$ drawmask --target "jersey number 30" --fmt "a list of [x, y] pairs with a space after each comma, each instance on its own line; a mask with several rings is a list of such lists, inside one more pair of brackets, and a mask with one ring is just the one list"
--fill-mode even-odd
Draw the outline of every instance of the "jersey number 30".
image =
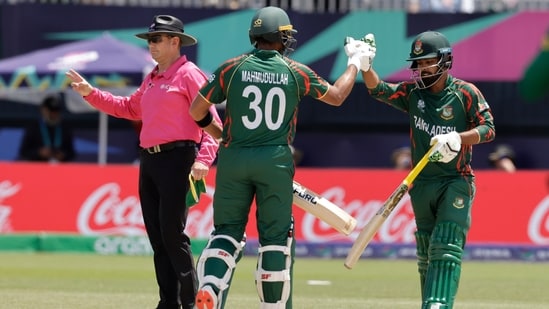
[[[264, 119], [267, 127], [271, 130], [277, 130], [281, 125], [283, 123], [286, 100], [284, 91], [279, 87], [270, 88], [265, 97], [265, 110], [261, 111], [260, 104], [263, 99], [263, 94], [260, 89], [260, 88], [254, 85], [249, 85], [243, 91], [243, 97], [250, 99], [250, 95], [253, 99], [249, 105], [249, 109], [253, 111], [255, 115], [253, 117], [245, 116], [241, 116], [243, 124], [246, 128], [252, 130], [258, 128]], [[277, 119], [273, 119], [273, 101], [277, 98], [279, 103], [278, 106]]]

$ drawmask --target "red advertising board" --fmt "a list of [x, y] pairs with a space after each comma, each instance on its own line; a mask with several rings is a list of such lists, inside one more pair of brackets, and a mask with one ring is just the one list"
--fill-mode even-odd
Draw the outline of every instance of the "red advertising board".
[[[0, 233], [26, 233], [33, 232], [56, 233], [73, 233], [85, 235], [145, 235], [137, 189], [138, 167], [131, 165], [60, 164], [20, 163], [0, 162]], [[473, 223], [468, 243], [549, 245], [549, 194], [548, 187], [549, 171], [522, 171], [512, 174], [495, 171], [477, 171], [477, 195], [472, 212]], [[349, 236], [344, 236], [313, 216], [294, 206], [297, 239], [309, 242], [324, 242], [328, 241], [351, 242], [365, 223], [369, 220], [405, 176], [406, 172], [390, 170], [355, 169], [318, 169], [298, 168], [295, 180], [338, 205], [356, 218], [359, 223], [354, 233]], [[405, 196], [397, 208], [384, 224], [373, 240], [385, 243], [410, 243], [414, 241], [415, 224], [409, 198]], [[207, 193], [202, 196], [200, 203], [189, 210], [187, 233], [194, 238], [207, 238], [212, 229], [212, 201], [215, 173], [215, 167], [207, 177]], [[252, 213], [247, 230], [248, 239], [256, 239], [255, 219]]]

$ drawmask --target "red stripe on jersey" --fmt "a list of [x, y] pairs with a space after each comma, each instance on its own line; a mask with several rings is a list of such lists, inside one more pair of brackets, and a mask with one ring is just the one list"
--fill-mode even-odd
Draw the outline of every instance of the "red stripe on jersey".
[[300, 64], [294, 61], [287, 58], [284, 58], [287, 60], [290, 67], [293, 70], [298, 74], [304, 78], [304, 82], [305, 90], [304, 96], [308, 95], [310, 91], [310, 81], [309, 77], [300, 66]]
[[220, 83], [220, 85], [224, 91], [225, 87], [225, 74], [235, 66], [241, 63], [241, 59], [245, 57], [248, 57], [250, 55], [245, 54], [235, 57], [234, 57], [225, 61], [221, 66], [223, 68], [220, 72], [220, 78], [219, 76]]

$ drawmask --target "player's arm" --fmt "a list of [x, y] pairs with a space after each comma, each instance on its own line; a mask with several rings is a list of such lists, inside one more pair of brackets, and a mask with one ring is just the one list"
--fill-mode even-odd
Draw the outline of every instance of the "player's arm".
[[373, 68], [371, 68], [367, 71], [361, 71], [364, 82], [367, 89], [374, 89], [378, 86], [381, 81], [378, 75]]
[[431, 145], [438, 143], [438, 147], [433, 152], [429, 159], [432, 161], [448, 163], [456, 157], [463, 145], [473, 145], [492, 141], [495, 137], [495, 128], [493, 118], [490, 107], [477, 87], [470, 83], [464, 83], [462, 87], [461, 91], [466, 91], [468, 100], [465, 105], [467, 109], [466, 111], [469, 125], [467, 130], [460, 132], [451, 132], [434, 136], [431, 140]]
[[433, 137], [430, 142], [430, 145], [436, 145], [429, 157], [429, 161], [448, 163], [452, 161], [460, 152], [462, 145], [473, 145], [493, 140], [495, 136], [495, 131], [491, 131], [487, 134], [483, 134], [482, 132], [490, 127], [482, 125], [466, 131], [460, 132], [459, 133], [455, 131], [444, 134], [440, 134]]
[[495, 127], [493, 123], [491, 114], [488, 110], [487, 112], [483, 113], [484, 118], [488, 120], [485, 121], [473, 128], [469, 130], [461, 132], [459, 134], [461, 138], [462, 144], [467, 145], [472, 145], [490, 142], [495, 139]]
[[467, 131], [460, 132], [459, 135], [461, 139], [461, 144], [464, 145], [473, 145], [478, 143], [480, 139], [480, 135], [479, 131], [475, 128]]
[[318, 100], [334, 106], [338, 106], [342, 105], [344, 101], [349, 95], [355, 83], [355, 81], [358, 71], [357, 67], [354, 65], [348, 65], [344, 73], [338, 78], [334, 84], [329, 87], [327, 93]]
[[222, 125], [218, 122], [216, 120], [210, 110], [212, 103], [208, 102], [199, 92], [193, 101], [189, 110], [191, 116], [196, 123], [200, 127], [207, 133], [216, 139], [220, 139], [222, 135]]
[[468, 131], [460, 132], [460, 136], [463, 144], [468, 145], [472, 145], [490, 142], [495, 139], [495, 128], [492, 122], [488, 123], [484, 123]]
[[469, 92], [468, 98], [469, 97], [472, 103], [470, 104], [466, 104], [467, 112], [471, 125], [470, 129], [464, 132], [460, 132], [463, 144], [470, 145], [479, 144], [493, 141], [496, 133], [493, 116], [489, 105], [483, 95], [477, 87], [470, 83], [466, 83], [464, 89]]
[[225, 101], [226, 99], [222, 90], [222, 85], [221, 81], [224, 77], [223, 72], [227, 72], [226, 68], [239, 61], [239, 58], [234, 58], [224, 62], [221, 66], [217, 68], [208, 81], [198, 92], [190, 106], [189, 111], [190, 115], [199, 127], [203, 129], [206, 133], [215, 139], [220, 141], [222, 137], [223, 125], [220, 118], [215, 113], [215, 104]]

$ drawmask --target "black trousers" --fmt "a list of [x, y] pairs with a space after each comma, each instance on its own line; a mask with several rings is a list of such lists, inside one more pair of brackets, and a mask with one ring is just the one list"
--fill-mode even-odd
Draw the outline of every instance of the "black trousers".
[[186, 194], [189, 189], [188, 176], [197, 153], [197, 147], [190, 145], [177, 148], [152, 154], [141, 150], [139, 180], [139, 194], [145, 226], [153, 250], [156, 279], [159, 287], [160, 300], [158, 309], [171, 308], [192, 308], [197, 291], [197, 277], [189, 237], [184, 233], [188, 210], [185, 204]]

